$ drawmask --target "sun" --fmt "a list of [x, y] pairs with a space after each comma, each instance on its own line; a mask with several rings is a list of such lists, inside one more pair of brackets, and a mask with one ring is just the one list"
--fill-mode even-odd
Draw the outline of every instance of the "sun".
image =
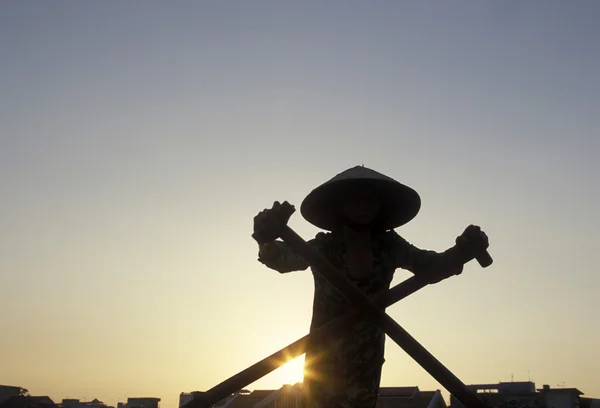
[[303, 381], [304, 354], [294, 359], [290, 359], [283, 365], [271, 373], [265, 378], [270, 385], [278, 388], [286, 384], [292, 385]]

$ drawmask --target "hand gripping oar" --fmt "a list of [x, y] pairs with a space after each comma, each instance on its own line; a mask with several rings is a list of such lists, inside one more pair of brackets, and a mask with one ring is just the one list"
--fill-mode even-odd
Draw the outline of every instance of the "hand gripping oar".
[[[224, 381], [205, 392], [199, 394], [191, 401], [180, 408], [208, 408], [239, 390], [256, 381], [283, 365], [288, 361], [305, 353], [306, 345], [312, 338], [327, 335], [354, 323], [364, 315], [356, 308], [312, 331], [312, 332]], [[413, 276], [375, 298], [374, 303], [381, 308], [385, 308], [403, 299], [429, 284], [418, 277]]]

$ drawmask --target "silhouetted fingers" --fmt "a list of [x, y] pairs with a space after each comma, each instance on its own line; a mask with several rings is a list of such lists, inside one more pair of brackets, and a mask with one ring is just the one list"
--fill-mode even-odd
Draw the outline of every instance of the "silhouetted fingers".
[[272, 223], [270, 213], [271, 215], [271, 210], [265, 210], [257, 215], [254, 219], [254, 225], [255, 229], [261, 229], [268, 228], [268, 226]]
[[486, 233], [482, 231], [481, 230], [481, 234], [482, 242], [483, 242], [485, 247], [487, 248], [489, 245], [489, 239]]
[[472, 234], [476, 234], [480, 232], [481, 230], [479, 226], [473, 225], [469, 225], [466, 230], [465, 232]]
[[294, 211], [294, 209], [295, 209], [293, 205], [286, 201], [284, 201], [284, 203], [282, 205], [282, 209], [287, 212]]

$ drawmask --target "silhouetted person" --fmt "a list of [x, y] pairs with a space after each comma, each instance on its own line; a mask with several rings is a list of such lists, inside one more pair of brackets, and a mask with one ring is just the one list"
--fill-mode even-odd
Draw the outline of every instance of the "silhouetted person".
[[[420, 197], [414, 190], [388, 177], [362, 166], [357, 166], [341, 173], [311, 192], [302, 203], [301, 212], [305, 219], [314, 225], [329, 232], [322, 232], [308, 242], [354, 284], [371, 298], [389, 289], [395, 269], [403, 268], [433, 284], [462, 272], [463, 265], [474, 258], [489, 246], [487, 236], [476, 226], [470, 226], [457, 238], [455, 246], [442, 253], [417, 248], [398, 235], [393, 229], [405, 224], [416, 216], [420, 208]], [[374, 408], [377, 400], [384, 354], [385, 334], [373, 319], [365, 318], [346, 331], [315, 339], [307, 345], [304, 372], [304, 385], [308, 408]], [[352, 308], [351, 304], [321, 276], [313, 271], [315, 290], [311, 331], [323, 325]], [[259, 261], [280, 273], [305, 270], [310, 266], [284, 242], [277, 240], [259, 246]], [[254, 230], [276, 229], [273, 215], [280, 205], [277, 201], [272, 208], [263, 211], [254, 218]]]

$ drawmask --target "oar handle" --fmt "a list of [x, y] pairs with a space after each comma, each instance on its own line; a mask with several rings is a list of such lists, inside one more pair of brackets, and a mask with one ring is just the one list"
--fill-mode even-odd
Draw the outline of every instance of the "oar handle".
[[476, 259], [479, 264], [482, 268], [485, 268], [489, 266], [493, 263], [493, 260], [491, 256], [487, 250], [486, 250], [476, 257]]

